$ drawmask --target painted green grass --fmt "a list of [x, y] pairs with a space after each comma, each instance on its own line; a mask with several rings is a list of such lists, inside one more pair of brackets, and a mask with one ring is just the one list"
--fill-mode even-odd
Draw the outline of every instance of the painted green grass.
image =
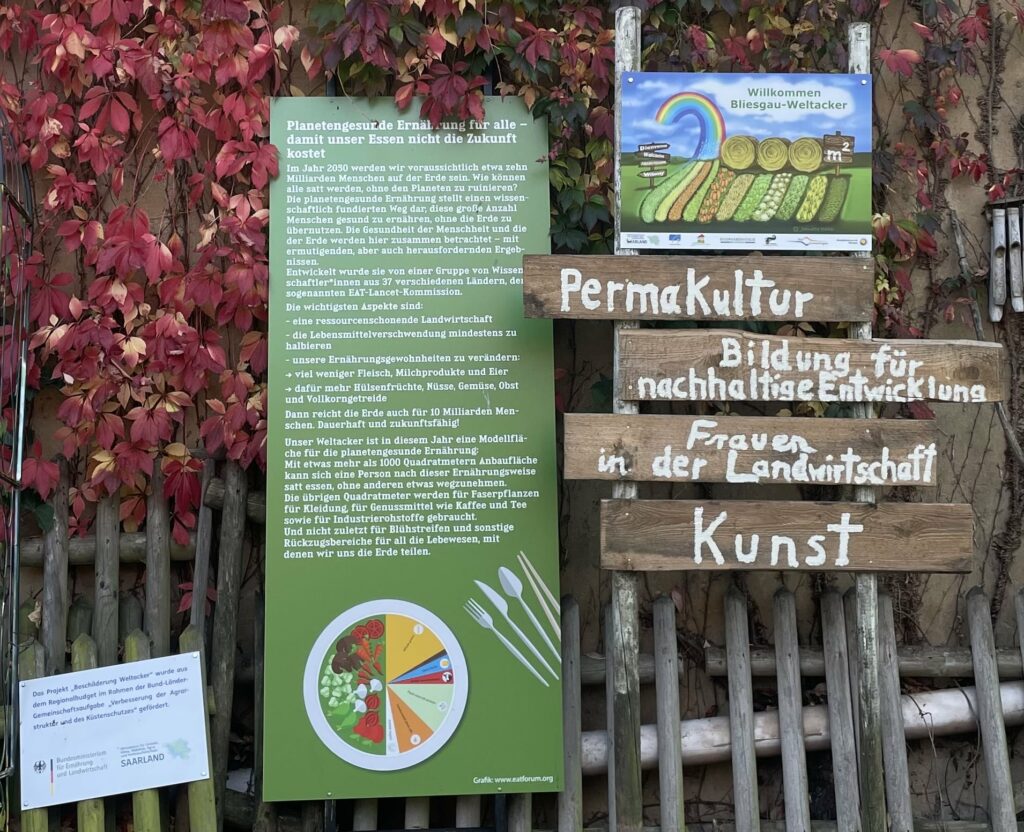
[[[862, 153], [854, 157], [858, 165], [839, 168], [841, 173], [851, 178], [849, 189], [839, 221], [829, 224], [807, 223], [780, 223], [774, 220], [767, 223], [743, 222], [654, 222], [646, 225], [639, 219], [639, 205], [650, 189], [650, 180], [643, 179], [639, 175], [640, 166], [625, 163], [622, 168], [622, 193], [623, 231], [659, 232], [690, 231], [764, 233], [769, 226], [772, 233], [833, 233], [870, 235], [871, 197], [871, 169], [860, 165]], [[686, 162], [674, 159], [665, 169], [668, 176]], [[819, 172], [834, 173], [835, 168], [822, 166]], [[655, 186], [665, 179], [653, 179]]]

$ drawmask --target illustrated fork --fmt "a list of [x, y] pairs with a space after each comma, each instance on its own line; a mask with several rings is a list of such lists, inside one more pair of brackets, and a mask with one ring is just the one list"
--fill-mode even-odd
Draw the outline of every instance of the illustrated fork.
[[501, 642], [544, 686], [549, 687], [549, 683], [533, 666], [513, 644], [495, 627], [492, 617], [478, 602], [471, 598], [466, 603], [465, 608], [472, 618], [483, 627], [494, 633]]

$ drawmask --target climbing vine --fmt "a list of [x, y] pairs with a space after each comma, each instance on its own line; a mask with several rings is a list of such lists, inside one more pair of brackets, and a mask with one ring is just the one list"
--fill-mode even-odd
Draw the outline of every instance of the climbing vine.
[[[40, 242], [23, 269], [32, 291], [32, 385], [60, 391], [58, 451], [73, 462], [72, 524], [80, 532], [88, 526], [96, 499], [118, 493], [126, 529], [142, 523], [151, 476], [159, 467], [172, 502], [175, 536], [182, 541], [194, 525], [199, 483], [195, 443], [250, 467], [264, 464], [266, 436], [267, 186], [277, 171], [277, 153], [268, 141], [269, 96], [323, 92], [328, 80], [343, 96], [388, 95], [430, 120], [482, 118], [486, 93], [517, 96], [550, 128], [551, 238], [558, 252], [608, 252], [611, 245], [614, 44], [611, 13], [602, 4], [564, 0], [313, 0], [307, 9], [254, 0], [42, 0], [0, 7], [0, 48], [8, 59], [0, 81], [0, 105], [11, 120], [35, 181]], [[993, 144], [1005, 50], [1019, 39], [1024, 13], [1020, 5], [946, 0], [665, 0], [645, 6], [643, 41], [645, 67], [685, 71], [845, 71], [847, 64], [846, 29], [855, 20], [872, 22], [875, 83], [874, 221], [878, 332], [902, 337], [920, 337], [933, 323], [965, 314], [984, 268], [965, 276], [948, 257], [950, 195], [1015, 193], [1021, 185], [1018, 162], [996, 165]], [[28, 470], [29, 483], [45, 498], [55, 485], [57, 469], [36, 441]], [[924, 310], [910, 301], [920, 290], [928, 300]]]

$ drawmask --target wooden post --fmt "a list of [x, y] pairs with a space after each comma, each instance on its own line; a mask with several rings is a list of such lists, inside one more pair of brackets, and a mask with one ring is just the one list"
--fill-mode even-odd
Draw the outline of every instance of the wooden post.
[[229, 740], [234, 689], [234, 675], [237, 635], [237, 614], [243, 564], [242, 560], [247, 482], [245, 473], [236, 462], [227, 462], [225, 468], [225, 497], [220, 529], [217, 599], [213, 618], [211, 668], [211, 681], [217, 711], [211, 722], [211, 747], [219, 831], [223, 826], [223, 802], [229, 755]]
[[118, 644], [118, 595], [120, 556], [119, 551], [120, 538], [119, 497], [115, 494], [104, 497], [97, 505], [95, 532], [96, 541], [95, 578], [95, 592], [93, 616], [93, 635], [96, 645], [98, 666], [116, 665]]
[[1008, 751], [998, 677], [994, 659], [995, 648], [989, 601], [981, 587], [974, 587], [967, 593], [967, 610], [969, 631], [974, 668], [978, 719], [988, 785], [988, 810], [993, 832], [1014, 832], [1017, 827]]
[[[301, 832], [323, 832], [324, 828], [324, 813], [323, 809], [324, 805], [322, 801], [306, 801], [301, 804], [301, 817], [300, 828]], [[352, 828], [357, 829], [354, 823]]]
[[[137, 832], [162, 832], [159, 790], [155, 789], [145, 789], [137, 791], [132, 794], [133, 811], [133, 829]], [[125, 641], [125, 662], [132, 662], [151, 658], [151, 645], [149, 636], [140, 630], [136, 630], [128, 635]]]
[[266, 802], [263, 797], [264, 703], [265, 604], [263, 590], [259, 589], [256, 595], [254, 631], [254, 662], [255, 666], [254, 687], [254, 771], [256, 810], [256, 817], [252, 832], [276, 832], [278, 823], [276, 804]]
[[532, 832], [532, 796], [529, 792], [509, 795], [508, 803], [508, 832]]
[[848, 661], [845, 620], [842, 597], [835, 591], [826, 591], [821, 598], [822, 633], [827, 691], [828, 723], [830, 732], [838, 832], [860, 832], [859, 792], [857, 786], [857, 758]]
[[729, 664], [728, 682], [729, 696], [729, 711], [736, 832], [759, 832], [759, 800], [754, 739], [752, 686], [749, 663], [749, 634], [745, 596], [733, 586], [727, 591], [725, 599], [725, 625]]
[[153, 657], [167, 656], [170, 651], [170, 586], [169, 515], [167, 502], [164, 495], [162, 472], [158, 460], [154, 465], [150, 493], [147, 499], [146, 540], [146, 582], [144, 616], [145, 629], [152, 640]]
[[[611, 832], [641, 832], [643, 814], [640, 757], [639, 645], [638, 574], [613, 571], [611, 576], [612, 642], [609, 654], [613, 655], [612, 706], [613, 721], [609, 731], [615, 737], [613, 758], [615, 802], [614, 813], [609, 806]], [[616, 11], [615, 50], [615, 98], [617, 103], [614, 112], [616, 162], [614, 174], [615, 210], [615, 255], [633, 255], [635, 251], [620, 248], [622, 185], [618, 153], [622, 150], [622, 109], [620, 105], [623, 73], [640, 70], [641, 43], [640, 8], [624, 7]], [[623, 401], [619, 394], [619, 333], [637, 326], [635, 321], [615, 321], [614, 326], [614, 413], [634, 414], [639, 411], [636, 403]], [[634, 483], [615, 483], [612, 496], [619, 499], [635, 499], [638, 490]]]
[[884, 594], [879, 596], [880, 681], [883, 748], [887, 802], [889, 811], [891, 832], [915, 832], [911, 803], [906, 741], [904, 736], [899, 672], [891, 596]]
[[[103, 797], [78, 801], [77, 808], [78, 832], [103, 832], [105, 825], [105, 814]], [[72, 669], [76, 671], [89, 670], [97, 667], [98, 648], [93, 638], [83, 633], [75, 639], [72, 645]]]
[[607, 807], [609, 823], [609, 832], [615, 832], [615, 821], [616, 815], [615, 806], [616, 796], [615, 779], [616, 767], [614, 762], [616, 757], [615, 750], [614, 713], [615, 704], [614, 687], [615, 669], [614, 671], [615, 656], [612, 647], [614, 626], [611, 605], [607, 605], [602, 612], [603, 641], [605, 652], [605, 694], [607, 737], [608, 747], [606, 772], [607, 784]]
[[[196, 832], [215, 829], [217, 816], [215, 800], [214, 782], [211, 776], [211, 765], [209, 740], [210, 734], [208, 718], [206, 724], [208, 752], [206, 779], [191, 782], [187, 786], [190, 828]], [[206, 687], [206, 671], [203, 640], [197, 627], [190, 625], [179, 636], [179, 653], [199, 652], [201, 658], [200, 665], [202, 674], [204, 699], [209, 699], [209, 692]], [[207, 700], [207, 709], [209, 712], [209, 704]]]
[[474, 829], [479, 827], [481, 823], [481, 802], [480, 795], [466, 795], [457, 797], [455, 812], [455, 822], [456, 828], [470, 828]]
[[68, 612], [66, 641], [73, 643], [80, 635], [91, 635], [94, 611], [93, 606], [84, 595], [78, 595], [71, 604]]
[[410, 830], [429, 829], [430, 825], [430, 805], [428, 797], [412, 797], [406, 798], [405, 805], [405, 829]]
[[42, 611], [41, 640], [45, 653], [45, 676], [65, 672], [67, 641], [67, 618], [69, 606], [68, 587], [68, 495], [69, 483], [68, 462], [62, 458], [59, 462], [59, 477], [52, 499], [54, 515], [52, 529], [45, 534], [43, 566], [44, 573]]
[[142, 627], [143, 613], [141, 603], [133, 593], [125, 593], [119, 597], [118, 606], [118, 638], [121, 643], [125, 642], [129, 634]]
[[685, 831], [682, 766], [679, 727], [681, 718], [679, 694], [679, 668], [676, 623], [676, 607], [671, 597], [663, 596], [654, 602], [654, 650], [655, 656], [659, 783], [660, 787], [660, 821], [662, 829], [677, 832]]
[[786, 826], [792, 832], [810, 832], [807, 767], [803, 733], [802, 700], [796, 608], [793, 593], [781, 587], [774, 595], [773, 603], [778, 690], [779, 727], [782, 744], [782, 755]]
[[[877, 577], [873, 574], [858, 574], [855, 580], [857, 599], [857, 626], [859, 670], [858, 705], [859, 766], [862, 828], [867, 832], [886, 829], [886, 812], [881, 734], [882, 730], [880, 710]], [[870, 74], [871, 57], [870, 25], [866, 23], [852, 23], [848, 28], [849, 51], [849, 73]], [[851, 337], [869, 341], [872, 336], [871, 322], [851, 324]], [[854, 490], [854, 500], [873, 504], [876, 500], [875, 489], [859, 485]], [[869, 403], [854, 405], [854, 417], [873, 419], [876, 413]], [[864, 253], [864, 258], [870, 258], [870, 253]]]
[[[19, 664], [19, 679], [28, 680], [40, 678], [45, 675], [45, 649], [37, 640], [31, 640], [21, 651], [18, 658]], [[21, 812], [21, 832], [49, 832], [48, 808], [38, 808]]]
[[190, 611], [190, 625], [197, 629], [201, 641], [205, 644], [207, 590], [209, 579], [210, 556], [213, 520], [211, 507], [206, 504], [206, 498], [214, 473], [215, 462], [211, 459], [206, 459], [203, 465], [200, 506], [198, 513], [196, 536], [196, 551], [192, 582], [193, 586], [192, 605]]
[[353, 816], [353, 832], [371, 832], [377, 829], [378, 824], [377, 821], [378, 810], [377, 799], [373, 798], [369, 799], [363, 799], [355, 801]]
[[582, 814], [583, 791], [581, 762], [582, 722], [582, 696], [580, 672], [580, 636], [579, 607], [574, 598], [567, 596], [562, 599], [561, 624], [563, 723], [564, 789], [558, 796], [558, 832], [583, 832]]

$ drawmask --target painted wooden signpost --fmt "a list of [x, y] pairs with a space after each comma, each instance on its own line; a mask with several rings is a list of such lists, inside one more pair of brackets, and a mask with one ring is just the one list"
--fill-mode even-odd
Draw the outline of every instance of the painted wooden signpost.
[[788, 417], [709, 417], [662, 415], [565, 414], [564, 478], [649, 481], [718, 482], [741, 484], [900, 485], [935, 485], [937, 430], [929, 421], [816, 419]]
[[645, 330], [624, 334], [619, 341], [620, 359], [619, 396], [629, 400], [885, 402], [939, 401], [969, 403], [993, 402], [1003, 399], [1004, 377], [1001, 345], [978, 341], [818, 339], [757, 335], [742, 331], [718, 330], [662, 331]]
[[[564, 458], [566, 479], [612, 479], [615, 499], [602, 502], [601, 564], [612, 572], [610, 675], [612, 757], [609, 768], [610, 818], [615, 832], [634, 832], [642, 827], [639, 775], [637, 592], [631, 573], [652, 570], [824, 570], [857, 572], [857, 693], [877, 702], [877, 586], [874, 571], [970, 571], [974, 519], [969, 506], [910, 503], [875, 505], [873, 485], [935, 485], [937, 456], [935, 429], [929, 421], [876, 420], [872, 403], [926, 401], [976, 403], [1002, 400], [1004, 383], [1000, 346], [976, 342], [879, 340], [869, 337], [873, 306], [873, 271], [866, 259], [834, 257], [715, 257], [682, 255], [621, 258], [545, 256], [524, 257], [524, 308], [526, 316], [615, 320], [614, 414], [567, 414]], [[635, 481], [661, 481], [854, 486], [854, 502], [737, 502], [636, 500]], [[638, 415], [637, 401], [846, 402], [859, 409], [859, 419]], [[850, 321], [854, 339], [771, 336], [736, 330], [639, 330], [640, 321]], [[886, 807], [882, 790], [878, 707], [859, 709], [860, 802], [863, 828], [875, 828]], [[618, 16], [620, 54], [616, 70], [636, 69], [636, 9], [622, 9]], [[737, 829], [755, 829], [757, 802], [737, 808]], [[846, 163], [839, 137], [827, 142], [832, 164]], [[748, 744], [738, 736], [734, 748]]]
[[[886, 806], [881, 767], [876, 572], [965, 572], [971, 569], [973, 514], [967, 505], [914, 503], [874, 504], [877, 485], [935, 485], [937, 457], [935, 428], [930, 422], [876, 419], [874, 404], [925, 401], [976, 403], [1001, 401], [1005, 382], [1001, 346], [969, 341], [907, 341], [872, 339], [873, 269], [868, 257], [716, 257], [683, 255], [621, 258], [545, 256], [524, 257], [524, 308], [526, 316], [613, 320], [615, 336], [613, 414], [572, 414], [565, 416], [565, 478], [613, 480], [613, 498], [601, 504], [601, 564], [611, 571], [609, 812], [611, 832], [639, 832], [644, 822], [639, 782], [638, 620], [636, 572], [651, 570], [739, 570], [848, 571], [857, 573], [855, 694], [859, 701], [857, 757], [861, 829], [884, 829]], [[852, 502], [637, 500], [636, 481], [661, 481], [852, 486]], [[639, 415], [640, 401], [743, 402], [849, 402], [857, 418], [844, 420], [782, 417]], [[761, 322], [850, 321], [851, 339], [776, 336], [729, 329], [640, 329], [640, 320], [681, 322], [730, 321]], [[743, 724], [744, 699], [730, 696], [734, 769], [747, 771], [750, 793], [736, 803], [736, 829], [747, 832], [758, 829], [753, 734]], [[616, 92], [621, 90], [623, 72], [638, 70], [639, 11], [625, 7], [617, 12]], [[850, 29], [851, 73], [868, 73], [868, 26], [857, 24]], [[853, 162], [853, 137], [836, 134], [823, 140], [824, 161], [835, 166]], [[746, 626], [727, 614], [730, 653], [747, 649]], [[616, 211], [616, 255], [636, 254], [624, 248]], [[620, 207], [621, 177], [616, 167], [616, 208]], [[616, 137], [621, 140], [622, 114], [616, 109]]]
[[652, 500], [621, 501], [607, 500], [601, 504], [601, 560], [602, 568], [639, 571], [728, 570], [886, 571], [899, 572], [970, 572], [973, 547], [973, 515], [969, 504], [890, 503], [874, 506], [858, 503]]
[[873, 313], [873, 274], [870, 264], [846, 257], [691, 256], [685, 255], [655, 255], [627, 261], [600, 256], [524, 256], [524, 307], [527, 317], [666, 320], [871, 321]]

